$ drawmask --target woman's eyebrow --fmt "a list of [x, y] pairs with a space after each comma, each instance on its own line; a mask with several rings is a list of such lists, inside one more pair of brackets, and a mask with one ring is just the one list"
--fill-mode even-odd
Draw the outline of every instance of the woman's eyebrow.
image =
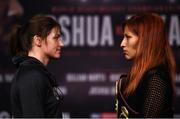
[[129, 37], [131, 36], [125, 33], [124, 35], [125, 37]]

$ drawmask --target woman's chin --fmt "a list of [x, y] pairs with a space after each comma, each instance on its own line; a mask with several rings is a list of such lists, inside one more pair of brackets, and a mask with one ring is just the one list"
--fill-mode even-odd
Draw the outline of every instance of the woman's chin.
[[127, 55], [125, 55], [125, 57], [127, 60], [131, 60], [132, 58]]
[[58, 59], [62, 56], [59, 54], [57, 54], [51, 57], [53, 59]]

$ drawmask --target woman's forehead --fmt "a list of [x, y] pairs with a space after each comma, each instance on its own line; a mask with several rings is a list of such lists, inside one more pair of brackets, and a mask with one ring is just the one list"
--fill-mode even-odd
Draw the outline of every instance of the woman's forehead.
[[61, 31], [59, 27], [55, 27], [51, 29], [51, 32], [55, 32], [56, 33], [61, 34]]

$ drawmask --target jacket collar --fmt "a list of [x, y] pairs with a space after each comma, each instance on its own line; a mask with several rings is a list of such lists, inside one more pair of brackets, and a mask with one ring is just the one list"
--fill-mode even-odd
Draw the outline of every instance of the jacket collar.
[[25, 56], [15, 56], [12, 58], [12, 62], [18, 67], [21, 65], [39, 65], [44, 68], [46, 69], [46, 68], [42, 62], [41, 62], [37, 59], [33, 57]]

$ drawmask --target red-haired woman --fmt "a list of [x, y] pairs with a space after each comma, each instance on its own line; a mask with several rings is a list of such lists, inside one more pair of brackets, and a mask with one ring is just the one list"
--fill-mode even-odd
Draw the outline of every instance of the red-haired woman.
[[132, 65], [127, 76], [120, 78], [123, 80], [118, 80], [116, 84], [116, 89], [118, 101], [118, 117], [131, 117], [129, 118], [136, 117], [173, 117], [173, 102], [175, 82], [175, 61], [170, 47], [165, 29], [165, 24], [163, 20], [159, 15], [152, 13], [146, 13], [148, 14], [134, 15], [130, 19], [126, 20], [123, 26], [124, 37], [120, 45], [122, 48], [126, 59], [134, 61]]

